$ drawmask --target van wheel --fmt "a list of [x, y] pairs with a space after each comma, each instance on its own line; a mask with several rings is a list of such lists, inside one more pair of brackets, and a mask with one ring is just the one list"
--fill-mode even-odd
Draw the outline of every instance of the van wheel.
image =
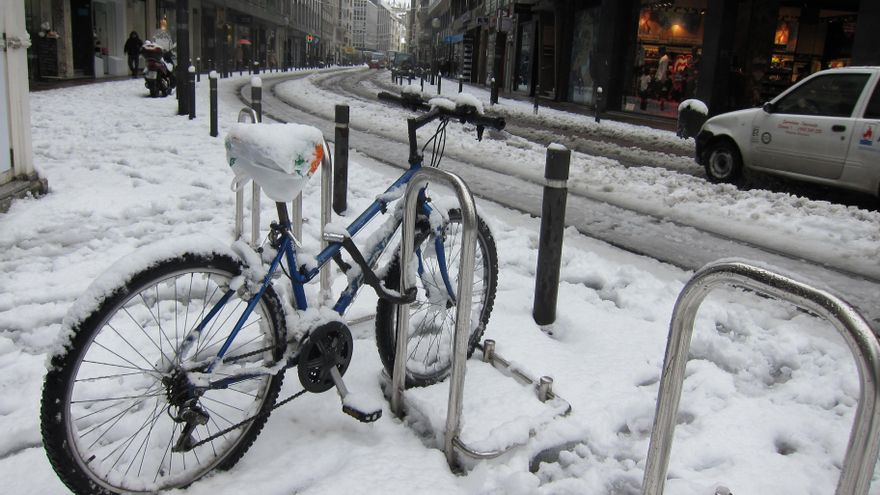
[[710, 145], [706, 155], [705, 168], [708, 179], [712, 182], [717, 183], [725, 182], [732, 183], [736, 182], [741, 178], [743, 165], [741, 156], [739, 151], [735, 144], [728, 140], [719, 140]]

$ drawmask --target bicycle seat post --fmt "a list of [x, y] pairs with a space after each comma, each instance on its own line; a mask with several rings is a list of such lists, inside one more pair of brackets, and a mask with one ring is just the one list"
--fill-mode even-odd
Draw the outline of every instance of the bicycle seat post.
[[276, 202], [276, 207], [279, 220], [279, 224], [283, 227], [281, 228], [290, 229], [290, 219], [289, 214], [286, 203], [280, 202]]

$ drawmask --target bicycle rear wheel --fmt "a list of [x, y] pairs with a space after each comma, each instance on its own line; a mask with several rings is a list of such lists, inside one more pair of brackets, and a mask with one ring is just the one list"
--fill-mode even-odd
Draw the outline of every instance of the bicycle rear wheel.
[[[415, 303], [410, 304], [410, 322], [406, 376], [406, 386], [426, 386], [443, 380], [451, 370], [456, 307], [448, 304], [445, 297], [446, 291], [440, 272], [440, 264], [434, 248], [435, 237], [433, 233], [416, 233], [416, 243], [421, 252], [423, 275], [416, 280], [417, 295]], [[477, 216], [477, 233], [471, 314], [471, 330], [468, 347], [468, 358], [472, 354], [484, 331], [493, 307], [497, 283], [498, 265], [495, 241], [488, 227], [481, 218]], [[376, 338], [379, 355], [388, 374], [392, 374], [395, 356], [397, 305], [380, 298], [377, 306], [376, 325]], [[449, 221], [443, 231], [443, 243], [449, 280], [453, 289], [457, 291], [461, 250], [462, 220], [460, 210], [454, 209], [449, 211]], [[384, 281], [386, 288], [397, 290], [400, 285], [400, 262], [398, 253], [389, 265]]]
[[[235, 293], [219, 310], [185, 356], [180, 354], [180, 343], [229, 290], [230, 282], [242, 272], [239, 263], [229, 256], [188, 254], [156, 263], [105, 294], [92, 311], [71, 328], [71, 339], [65, 350], [54, 356], [44, 384], [41, 412], [41, 432], [49, 459], [58, 476], [73, 492], [81, 494], [153, 493], [162, 490], [186, 486], [214, 469], [230, 469], [248, 449], [263, 426], [282, 386], [283, 371], [238, 382], [224, 389], [211, 389], [196, 398], [198, 408], [209, 416], [205, 424], [196, 427], [191, 438], [197, 442], [231, 428], [217, 438], [189, 450], [174, 451], [184, 424], [179, 415], [184, 397], [192, 398], [189, 373], [215, 356], [247, 304]], [[284, 319], [279, 299], [270, 286], [210, 379], [223, 378], [223, 367], [258, 366], [270, 367], [282, 358], [284, 347]], [[239, 427], [233, 426], [260, 413], [266, 413]]]

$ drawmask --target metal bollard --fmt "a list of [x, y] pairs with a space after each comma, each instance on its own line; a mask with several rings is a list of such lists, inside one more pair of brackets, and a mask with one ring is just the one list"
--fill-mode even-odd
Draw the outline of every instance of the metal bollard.
[[333, 193], [333, 210], [338, 214], [343, 214], [347, 208], [347, 194], [348, 172], [349, 150], [349, 105], [335, 105], [335, 131]]
[[490, 101], [490, 105], [494, 105], [498, 103], [499, 89], [495, 78], [493, 77], [490, 82], [491, 86]]
[[420, 83], [421, 91], [424, 92], [424, 84], [425, 80], [424, 79], [424, 75], [420, 75]]
[[438, 72], [437, 75], [437, 94], [439, 95], [441, 94], [442, 80], [442, 73]]
[[217, 137], [219, 133], [218, 132], [218, 76], [217, 72], [212, 70], [209, 75], [210, 97], [210, 136]]
[[196, 82], [200, 82], [201, 65], [201, 61], [200, 57], [196, 57]]
[[258, 61], [254, 61], [253, 64], [253, 73], [254, 75], [258, 75], [260, 72], [259, 62]]
[[567, 182], [569, 175], [571, 151], [559, 145], [551, 145], [547, 150], [545, 172], [545, 184], [543, 194], [542, 214], [534, 296], [533, 317], [537, 325], [548, 325], [555, 322], [561, 257], [565, 224], [565, 214], [567, 199]]
[[253, 76], [251, 82], [251, 97], [252, 101], [251, 108], [257, 113], [258, 122], [262, 122], [261, 90], [261, 79], [257, 76]]
[[196, 117], [196, 106], [195, 95], [196, 91], [195, 86], [195, 76], [196, 70], [194, 66], [190, 65], [188, 68], [188, 99], [189, 119], [192, 120]]
[[600, 85], [597, 89], [597, 94], [595, 106], [595, 122], [599, 123], [601, 119], [600, 115], [602, 110], [602, 107], [604, 103], [604, 98], [603, 89]]
[[463, 91], [463, 79], [462, 75], [459, 75], [458, 78], [458, 93], [462, 93]]

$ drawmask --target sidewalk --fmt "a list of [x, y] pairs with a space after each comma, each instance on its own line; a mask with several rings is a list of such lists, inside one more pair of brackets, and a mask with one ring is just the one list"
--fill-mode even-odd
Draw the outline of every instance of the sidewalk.
[[[618, 121], [630, 124], [639, 125], [675, 132], [677, 128], [677, 122], [675, 119], [623, 111], [606, 111], [601, 113], [600, 118]], [[587, 105], [569, 102], [558, 102], [545, 98], [539, 98], [539, 106], [581, 115], [591, 116], [595, 116], [595, 112], [593, 108]], [[508, 92], [509, 93], [499, 93], [499, 98], [513, 99], [523, 101], [534, 102], [534, 98], [520, 94]]]
[[[645, 114], [613, 110], [615, 111], [605, 111], [600, 115], [601, 119], [608, 119], [636, 125], [640, 125], [673, 132], [677, 131], [677, 119]], [[570, 102], [558, 102], [541, 96], [538, 100], [540, 107], [545, 107], [580, 115], [595, 116], [595, 112], [592, 106]], [[505, 91], [499, 91], [499, 99], [504, 98], [533, 103], [535, 98], [520, 93]], [[472, 83], [464, 83], [467, 85], [480, 88], [489, 91], [489, 87], [484, 85]]]
[[[34, 79], [29, 79], [29, 89], [31, 92], [40, 91], [79, 86], [89, 84], [125, 80], [133, 78], [130, 76], [110, 76], [97, 78], [92, 76], [83, 76], [65, 79], [44, 79], [40, 80]], [[137, 78], [143, 78], [140, 74]]]

